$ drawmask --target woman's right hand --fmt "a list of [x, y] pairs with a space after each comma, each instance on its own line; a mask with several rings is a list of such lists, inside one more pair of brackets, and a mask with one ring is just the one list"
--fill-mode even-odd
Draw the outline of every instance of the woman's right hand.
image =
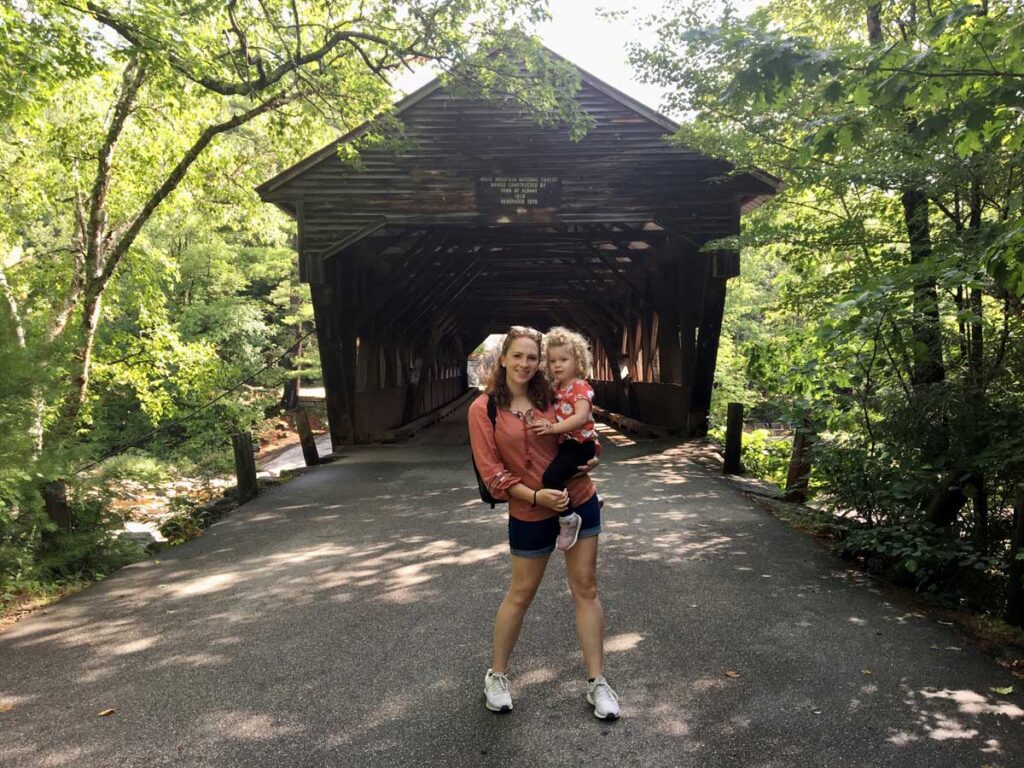
[[537, 492], [537, 504], [559, 512], [565, 511], [569, 505], [569, 495], [567, 490], [562, 491], [544, 488]]

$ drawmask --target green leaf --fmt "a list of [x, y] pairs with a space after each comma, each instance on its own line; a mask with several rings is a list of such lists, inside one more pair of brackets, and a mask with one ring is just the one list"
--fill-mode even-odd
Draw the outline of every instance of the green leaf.
[[871, 104], [871, 93], [864, 83], [860, 83], [853, 91], [851, 95], [851, 99], [857, 106], [866, 107]]

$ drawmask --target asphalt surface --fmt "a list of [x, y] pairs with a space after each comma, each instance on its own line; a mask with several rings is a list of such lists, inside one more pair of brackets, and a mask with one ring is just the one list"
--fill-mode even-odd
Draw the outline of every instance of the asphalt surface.
[[491, 623], [509, 577], [504, 511], [480, 504], [457, 416], [409, 444], [361, 449], [258, 497], [194, 541], [127, 569], [0, 633], [0, 764], [3, 768], [159, 766], [360, 766], [738, 766], [764, 768], [799, 766], [1018, 766], [1024, 763], [1024, 695], [995, 695], [989, 688], [1013, 685], [1015, 679], [953, 632], [845, 566], [814, 540], [778, 521], [713, 473], [689, 461], [669, 442], [610, 445], [595, 479], [606, 500], [598, 573], [606, 615], [607, 676], [622, 697], [623, 718], [615, 724], [596, 720], [584, 702], [585, 682], [561, 556], [553, 556], [509, 670], [516, 709], [508, 715], [491, 714], [482, 704], [482, 679], [489, 662]]

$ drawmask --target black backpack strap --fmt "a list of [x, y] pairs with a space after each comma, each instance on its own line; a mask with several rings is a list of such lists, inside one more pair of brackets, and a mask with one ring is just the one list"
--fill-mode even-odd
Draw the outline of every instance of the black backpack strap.
[[[496, 431], [497, 406], [493, 398], [488, 395], [487, 412], [488, 417], [492, 425], [492, 429]], [[492, 501], [490, 505], [491, 510], [495, 508], [495, 503]]]

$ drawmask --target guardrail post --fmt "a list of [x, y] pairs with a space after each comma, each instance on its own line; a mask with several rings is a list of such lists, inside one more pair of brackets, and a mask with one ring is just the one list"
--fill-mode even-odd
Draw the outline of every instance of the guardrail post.
[[313, 433], [310, 425], [308, 412], [300, 409], [294, 412], [294, 422], [299, 435], [303, 455], [306, 466], [311, 467], [320, 464], [318, 451]]
[[723, 468], [723, 472], [727, 474], [743, 474], [741, 459], [743, 422], [743, 404], [732, 402], [728, 404], [726, 436], [725, 457]]
[[243, 504], [257, 496], [259, 491], [256, 474], [256, 469], [251, 432], [242, 432], [232, 436], [239, 502]]

